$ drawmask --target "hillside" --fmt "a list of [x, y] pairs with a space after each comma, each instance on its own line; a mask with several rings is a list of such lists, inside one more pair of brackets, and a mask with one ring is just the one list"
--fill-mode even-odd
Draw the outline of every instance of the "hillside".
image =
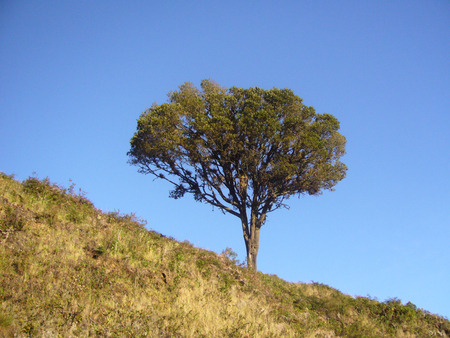
[[398, 298], [383, 302], [363, 297], [351, 297], [323, 284], [288, 283], [273, 275], [251, 272], [234, 260], [235, 255], [230, 248], [219, 254], [195, 247], [188, 242], [180, 242], [145, 228], [145, 223], [132, 215], [123, 215], [116, 212], [103, 213], [81, 194], [75, 194], [73, 185], [67, 189], [34, 177], [19, 182], [0, 172], [0, 337], [290, 337], [450, 337], [450, 321], [421, 309], [410, 303], [404, 305]]

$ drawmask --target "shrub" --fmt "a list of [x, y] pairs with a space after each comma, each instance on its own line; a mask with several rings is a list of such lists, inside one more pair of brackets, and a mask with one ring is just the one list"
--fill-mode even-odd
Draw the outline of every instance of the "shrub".
[[0, 214], [0, 231], [5, 233], [13, 231], [18, 231], [22, 230], [25, 224], [25, 218], [21, 215], [20, 211], [8, 203], [6, 199], [3, 198], [6, 203], [4, 203], [5, 206], [2, 214]]

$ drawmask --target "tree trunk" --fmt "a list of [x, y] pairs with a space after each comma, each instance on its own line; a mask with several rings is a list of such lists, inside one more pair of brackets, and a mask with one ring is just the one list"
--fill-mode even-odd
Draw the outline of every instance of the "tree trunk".
[[246, 246], [247, 256], [247, 265], [248, 269], [252, 270], [257, 271], [257, 257], [259, 248], [260, 227], [256, 219], [252, 219], [250, 226], [250, 233], [244, 231], [244, 238]]
[[254, 243], [249, 243], [246, 245], [247, 249], [247, 265], [248, 269], [252, 270], [257, 271], [257, 260], [258, 248], [255, 248], [255, 247]]

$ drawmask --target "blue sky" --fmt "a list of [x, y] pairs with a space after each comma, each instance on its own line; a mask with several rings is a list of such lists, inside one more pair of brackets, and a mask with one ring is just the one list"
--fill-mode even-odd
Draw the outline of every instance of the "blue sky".
[[450, 2], [445, 0], [371, 1], [192, 1], [1, 1], [0, 9], [0, 170], [22, 180], [35, 173], [67, 187], [71, 178], [101, 210], [134, 213], [148, 221], [148, 227], [167, 235], [219, 253], [229, 246], [244, 260], [245, 248], [238, 219], [196, 202], [189, 195], [180, 200], [168, 199], [170, 184], [140, 174], [126, 162], [129, 141], [136, 129], [136, 118], [154, 102], [165, 103], [169, 93], [187, 80], [199, 86], [201, 79], [210, 78], [227, 87], [289, 88], [320, 113], [330, 113], [341, 121], [341, 132], [347, 139], [347, 153], [342, 160], [349, 168], [346, 178], [336, 186], [336, 192], [326, 192], [320, 197], [305, 197], [289, 199], [290, 210], [272, 212], [262, 229], [258, 266], [259, 270], [292, 281], [325, 283], [347, 294], [376, 297], [381, 301], [394, 297], [450, 318], [450, 177]]

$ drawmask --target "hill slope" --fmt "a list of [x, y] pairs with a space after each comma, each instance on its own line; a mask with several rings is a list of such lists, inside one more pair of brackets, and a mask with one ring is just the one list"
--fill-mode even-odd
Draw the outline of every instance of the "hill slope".
[[450, 337], [450, 321], [417, 308], [411, 303], [404, 305], [397, 299], [381, 302], [362, 297], [353, 298], [325, 285], [288, 283], [275, 276], [251, 272], [236, 263], [233, 252], [228, 249], [221, 255], [195, 247], [187, 242], [180, 242], [144, 228], [144, 223], [132, 215], [121, 215], [117, 213], [104, 213], [94, 207], [84, 196], [75, 194], [72, 187], [65, 189], [49, 182], [31, 177], [21, 183], [0, 172], [0, 337], [268, 337]]

